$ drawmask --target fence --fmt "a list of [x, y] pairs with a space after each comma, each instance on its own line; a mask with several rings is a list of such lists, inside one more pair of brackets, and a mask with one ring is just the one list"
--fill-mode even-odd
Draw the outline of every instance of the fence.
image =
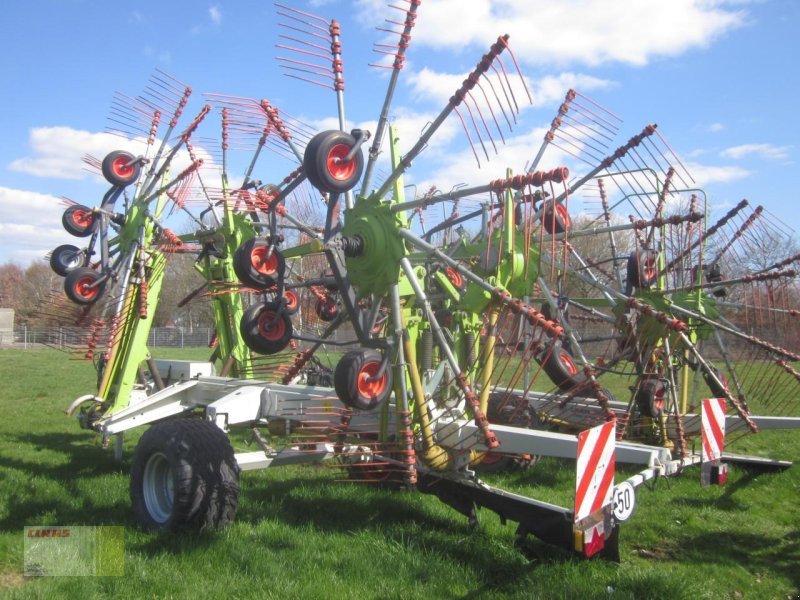
[[[62, 348], [85, 345], [87, 330], [82, 328], [55, 327], [49, 328], [30, 328], [24, 325], [13, 330], [0, 330], [0, 346], [10, 346], [26, 349], [44, 346]], [[190, 331], [184, 328], [172, 327], [153, 327], [150, 332], [148, 343], [149, 348], [164, 347], [202, 347], [207, 346], [211, 343], [214, 333], [213, 328], [195, 328]]]

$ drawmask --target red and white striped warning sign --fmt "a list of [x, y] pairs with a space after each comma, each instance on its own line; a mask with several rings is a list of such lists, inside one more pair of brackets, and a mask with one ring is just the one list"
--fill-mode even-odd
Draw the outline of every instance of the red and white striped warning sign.
[[615, 422], [611, 421], [578, 434], [577, 473], [574, 519], [576, 523], [611, 503], [615, 470]]
[[702, 414], [701, 418], [702, 430], [702, 462], [707, 462], [720, 459], [724, 448], [725, 428], [725, 416], [726, 404], [725, 399], [717, 398], [702, 400]]

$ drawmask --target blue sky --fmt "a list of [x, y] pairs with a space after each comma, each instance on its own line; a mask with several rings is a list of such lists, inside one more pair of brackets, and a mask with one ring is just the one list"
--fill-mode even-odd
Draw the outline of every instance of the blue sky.
[[[618, 144], [654, 121], [709, 196], [711, 208], [719, 212], [746, 197], [795, 230], [800, 228], [796, 186], [800, 117], [794, 105], [800, 92], [799, 45], [800, 3], [795, 0], [574, 0], [559, 2], [535, 0], [424, 0], [392, 112], [406, 139], [412, 137], [440, 111], [453, 88], [497, 36], [506, 32], [534, 94], [534, 106], [524, 110], [506, 151], [478, 171], [456, 122], [450, 122], [414, 165], [409, 181], [436, 183], [442, 190], [460, 182], [481, 183], [497, 176], [506, 166], [519, 170], [532, 157], [567, 88], [576, 87], [623, 118]], [[62, 194], [90, 205], [99, 202], [106, 186], [82, 166], [81, 157], [87, 152], [100, 157], [116, 143], [102, 134], [113, 92], [138, 95], [156, 67], [190, 85], [196, 91], [186, 112], [195, 114], [203, 104], [202, 91], [268, 99], [277, 106], [320, 127], [329, 127], [336, 109], [333, 93], [284, 77], [276, 62], [277, 18], [272, 2], [163, 2], [112, 3], [83, 0], [4, 2], [0, 24], [1, 129], [5, 137], [0, 149], [0, 262], [13, 261], [24, 265], [71, 238], [60, 227]], [[379, 0], [286, 0], [287, 4], [342, 22], [348, 121], [367, 126], [378, 117], [386, 82], [385, 71], [366, 66], [375, 59], [370, 46], [382, 37], [374, 27], [395, 14]], [[259, 164], [256, 176], [265, 181], [280, 179], [294, 166], [275, 156]]]

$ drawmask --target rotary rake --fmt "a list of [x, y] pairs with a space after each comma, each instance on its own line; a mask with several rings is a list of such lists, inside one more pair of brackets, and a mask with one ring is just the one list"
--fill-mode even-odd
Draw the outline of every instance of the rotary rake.
[[[606, 448], [616, 440], [616, 461], [646, 465], [634, 484], [700, 462], [690, 440], [700, 432], [699, 400], [711, 396], [727, 400], [729, 430], [744, 433], [763, 427], [794, 427], [797, 298], [791, 257], [755, 265], [752, 250], [781, 235], [760, 206], [750, 214], [745, 201], [709, 228], [705, 196], [654, 124], [618, 146], [613, 142], [623, 122], [617, 116], [577, 91], [569, 90], [542, 144], [524, 170], [473, 187], [432, 188], [407, 200], [403, 177], [453, 112], [479, 166], [512, 134], [530, 94], [506, 35], [497, 39], [406, 153], [388, 117], [421, 2], [408, 0], [382, 30], [397, 41], [375, 46], [391, 73], [375, 131], [346, 130], [341, 32], [338, 23], [277, 3], [282, 30], [279, 61], [288, 76], [334, 91], [339, 129], [320, 132], [267, 101], [208, 93], [208, 103], [180, 135], [174, 132], [192, 90], [159, 72], [141, 97], [117, 96], [110, 121], [114, 131], [146, 148], [140, 155], [121, 151], [88, 162], [113, 185], [97, 208], [71, 204], [63, 216], [68, 231], [91, 238], [86, 248], [58, 247], [50, 257], [70, 299], [84, 307], [78, 318], [88, 325], [86, 356], [98, 360], [99, 392], [75, 400], [68, 412], [107, 437], [151, 423], [134, 453], [131, 494], [139, 521], [158, 530], [225, 525], [236, 513], [239, 470], [334, 459], [351, 480], [411, 486], [436, 496], [474, 521], [481, 505], [519, 523], [518, 539], [530, 534], [586, 555], [618, 556], [612, 464]], [[205, 297], [212, 302], [217, 334], [211, 364], [152, 360], [145, 345], [169, 255], [190, 252], [206, 283], [184, 301]], [[475, 472], [530, 465], [540, 454], [577, 459], [589, 429], [605, 440], [598, 465], [579, 473], [574, 511], [491, 488]], [[264, 184], [253, 177], [264, 151], [294, 164], [277, 184]], [[196, 129], [212, 109], [220, 115], [220, 151], [211, 156]], [[234, 453], [225, 431], [246, 430], [258, 451]], [[164, 225], [172, 213], [188, 214], [194, 232], [178, 236]], [[232, 186], [228, 174], [233, 156], [249, 156], [241, 183]], [[601, 207], [596, 217], [570, 209], [580, 195]], [[163, 114], [173, 115], [159, 144], [155, 142]], [[589, 169], [572, 178], [564, 159]], [[754, 407], [770, 409], [770, 417], [754, 416]], [[179, 471], [201, 486], [185, 487]]]

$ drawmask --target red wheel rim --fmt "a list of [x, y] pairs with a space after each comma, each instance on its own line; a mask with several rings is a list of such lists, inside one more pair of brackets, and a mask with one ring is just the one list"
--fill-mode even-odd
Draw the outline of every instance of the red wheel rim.
[[135, 166], [132, 162], [130, 158], [125, 156], [119, 156], [112, 161], [111, 165], [111, 169], [114, 175], [122, 179], [126, 179], [130, 177], [134, 174]]
[[663, 386], [659, 385], [654, 391], [654, 395], [653, 406], [655, 410], [654, 413], [659, 415], [662, 411], [665, 403], [664, 400], [664, 396], [666, 391]]
[[80, 209], [76, 209], [72, 211], [72, 215], [71, 217], [74, 224], [78, 226], [83, 228], [87, 228], [91, 226], [93, 222], [93, 215], [91, 211]]
[[578, 368], [570, 354], [561, 349], [559, 357], [560, 361], [569, 372], [570, 376], [578, 375]]
[[291, 310], [297, 307], [299, 302], [296, 294], [287, 290], [284, 295], [286, 303], [286, 307]]
[[92, 300], [99, 294], [99, 287], [90, 287], [95, 283], [95, 279], [90, 276], [79, 278], [73, 288], [77, 296], [86, 300]]
[[278, 269], [278, 259], [274, 249], [268, 258], [268, 254], [269, 248], [264, 246], [257, 246], [251, 252], [251, 265], [260, 274], [268, 276], [274, 275]]
[[486, 452], [481, 462], [483, 464], [488, 466], [497, 464], [505, 458], [504, 454], [488, 451], [490, 452]]
[[558, 231], [561, 227], [562, 224], [564, 232], [570, 228], [571, 221], [567, 210], [565, 206], [561, 204], [555, 205], [555, 210], [550, 209], [544, 216], [544, 227], [547, 232], [551, 234]]
[[318, 300], [315, 307], [317, 314], [321, 317], [326, 317], [331, 318], [335, 317], [338, 312], [338, 307], [336, 302], [331, 296]]
[[387, 377], [385, 372], [379, 379], [374, 379], [380, 369], [381, 362], [374, 361], [364, 364], [359, 371], [357, 379], [357, 389], [360, 396], [371, 398], [379, 397], [385, 391], [387, 384]]
[[452, 267], [447, 267], [445, 272], [450, 282], [454, 287], [459, 288], [463, 285], [464, 281], [462, 275]]
[[286, 331], [286, 326], [283, 319], [275, 319], [276, 313], [269, 310], [264, 310], [258, 317], [257, 323], [259, 335], [264, 339], [268, 341], [278, 341], [283, 337]]
[[657, 259], [654, 257], [648, 257], [644, 263], [644, 273], [645, 277], [649, 280], [655, 278], [657, 273], [656, 265]]
[[344, 144], [337, 144], [330, 149], [327, 156], [326, 163], [326, 167], [330, 176], [337, 181], [344, 181], [348, 179], [355, 173], [356, 165], [355, 159], [348, 161], [343, 160], [349, 153], [351, 148]]

